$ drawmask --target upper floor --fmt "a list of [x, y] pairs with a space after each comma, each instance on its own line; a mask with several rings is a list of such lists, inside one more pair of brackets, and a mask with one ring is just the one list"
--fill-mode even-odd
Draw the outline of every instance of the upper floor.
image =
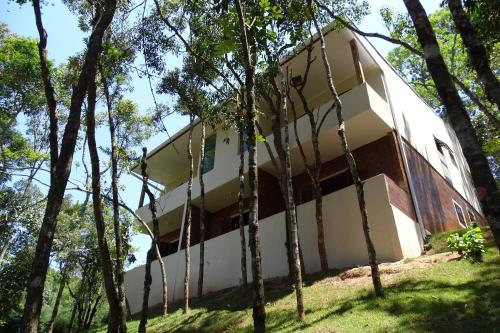
[[[439, 172], [449, 180], [453, 187], [479, 210], [479, 206], [470, 179], [468, 167], [455, 134], [443, 120], [436, 115], [373, 47], [367, 40], [345, 29], [337, 32], [331, 31], [325, 34], [328, 55], [334, 76], [334, 83], [340, 95], [348, 142], [353, 150], [383, 137], [393, 131], [400, 133], [403, 139], [412, 146]], [[150, 178], [164, 187], [158, 206], [160, 215], [167, 219], [178, 221], [182, 219], [189, 173], [188, 160], [186, 151], [189, 127], [188, 125], [148, 154], [148, 163]], [[235, 130], [221, 130], [207, 129], [205, 149], [205, 204], [208, 211], [218, 211], [236, 200], [239, 187], [238, 179], [239, 151], [238, 135]], [[317, 39], [312, 54], [313, 61], [304, 92], [310, 107], [320, 119], [333, 103], [328, 88]], [[335, 113], [331, 112], [325, 119], [319, 138], [322, 161], [329, 161], [343, 154], [336, 131], [337, 123]], [[291, 97], [297, 109], [296, 125], [299, 139], [309, 160], [313, 159], [310, 124], [297, 95], [293, 92]], [[198, 178], [201, 134], [199, 122], [195, 122], [192, 141], [195, 172], [192, 196], [196, 204], [200, 192]], [[282, 62], [282, 66], [295, 75], [304, 74], [307, 52], [303, 49], [299, 49]], [[304, 173], [304, 166], [296, 142], [294, 126], [290, 126], [290, 142], [292, 170], [294, 176]], [[259, 101], [259, 122], [274, 154], [273, 142], [274, 138], [271, 129], [271, 116], [265, 102]], [[276, 175], [270, 156], [263, 143], [258, 143], [258, 167], [269, 174]], [[150, 212], [146, 206], [137, 211], [146, 221], [150, 221]], [[139, 172], [136, 166], [132, 171]]]

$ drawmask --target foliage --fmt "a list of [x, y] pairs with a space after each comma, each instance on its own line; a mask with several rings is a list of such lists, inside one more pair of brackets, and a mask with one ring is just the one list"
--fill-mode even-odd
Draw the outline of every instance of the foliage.
[[454, 233], [449, 236], [447, 240], [448, 246], [452, 251], [456, 251], [463, 257], [472, 261], [482, 261], [482, 256], [485, 251], [485, 240], [483, 236], [482, 230], [478, 226], [473, 223], [470, 223], [467, 228], [466, 232], [461, 235], [458, 233]]
[[[448, 9], [444, 8], [428, 16], [437, 37], [443, 57], [452, 75], [456, 76], [468, 89], [477, 96], [482, 104], [496, 117], [500, 117], [499, 111], [486, 97], [481, 83], [478, 79], [475, 72], [470, 66], [466, 50], [456, 29]], [[403, 47], [397, 47], [389, 53], [387, 58], [398, 71], [412, 86], [419, 94], [438, 114], [443, 115], [444, 110], [431, 77], [429, 73], [424, 59], [414, 54]], [[470, 115], [477, 135], [482, 145], [483, 150], [489, 157], [494, 175], [500, 178], [500, 134], [474, 102], [461, 89], [461, 96]], [[420, 50], [420, 46], [414, 33], [413, 26], [406, 15], [398, 14], [387, 8], [382, 8], [381, 15], [392, 36], [409, 44]], [[491, 66], [496, 69], [500, 66], [498, 54], [500, 50], [500, 44], [497, 39], [490, 47]]]
[[7, 31], [0, 37], [0, 182], [8, 179], [7, 172], [8, 168], [15, 168], [22, 167], [45, 158], [43, 153], [35, 147], [42, 145], [47, 141], [43, 136], [39, 137], [40, 142], [31, 142], [18, 128], [19, 119], [22, 115], [26, 121], [26, 131], [28, 135], [39, 130], [39, 124], [30, 121], [39, 118], [45, 107], [45, 98], [41, 78], [37, 44], [33, 38], [21, 37], [11, 34]]

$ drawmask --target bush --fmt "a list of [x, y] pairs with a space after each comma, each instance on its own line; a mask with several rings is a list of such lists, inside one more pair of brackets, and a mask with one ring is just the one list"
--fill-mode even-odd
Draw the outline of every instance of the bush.
[[472, 261], [482, 261], [482, 255], [485, 251], [485, 247], [484, 244], [485, 240], [483, 236], [482, 230], [475, 223], [470, 223], [465, 232], [462, 236], [458, 233], [454, 233], [449, 236], [447, 240], [448, 246], [451, 250], [456, 252], [463, 257]]

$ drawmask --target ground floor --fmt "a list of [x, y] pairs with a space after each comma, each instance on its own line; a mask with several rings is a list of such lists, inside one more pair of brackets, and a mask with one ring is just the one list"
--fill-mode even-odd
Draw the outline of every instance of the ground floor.
[[[382, 301], [371, 296], [372, 282], [365, 269], [357, 269], [327, 274], [313, 274], [305, 277], [303, 289], [306, 313], [305, 323], [296, 318], [295, 296], [288, 283], [278, 280], [266, 282], [266, 323], [268, 331], [277, 332], [329, 332], [333, 330], [340, 333], [375, 332], [443, 332], [468, 333], [499, 332], [500, 324], [500, 257], [495, 247], [488, 249], [481, 264], [472, 264], [466, 260], [456, 260], [456, 256], [445, 254], [425, 255], [415, 260], [406, 260], [402, 262], [381, 265], [381, 276], [386, 296]], [[231, 289], [190, 301], [191, 312], [183, 315], [182, 304], [169, 304], [169, 314], [167, 319], [158, 312], [153, 312], [148, 323], [148, 332], [250, 332], [253, 328], [251, 304], [253, 300], [252, 290], [245, 292], [238, 289]], [[128, 323], [129, 331], [136, 331], [140, 320], [136, 318]], [[433, 248], [445, 248], [446, 244], [435, 244], [431, 238]], [[106, 329], [104, 324], [100, 332], [104, 333]]]
[[[383, 137], [353, 151], [364, 184], [370, 226], [379, 261], [388, 262], [419, 256], [423, 245], [422, 231], [429, 233], [461, 228], [471, 221], [482, 222], [480, 213], [455, 189], [452, 183], [432, 166], [419, 152], [406, 142], [399, 145], [395, 132], [390, 132]], [[367, 257], [356, 193], [349, 174], [345, 158], [341, 156], [323, 163], [321, 171], [321, 181], [323, 196], [323, 215], [326, 249], [330, 268], [349, 267], [366, 264]], [[238, 204], [235, 200], [219, 210], [206, 212], [206, 225], [204, 294], [241, 284], [241, 258], [238, 216]], [[259, 218], [264, 278], [268, 279], [288, 275], [288, 268], [285, 244], [285, 209], [277, 179], [272, 173], [259, 168]], [[315, 205], [312, 197], [311, 182], [305, 172], [294, 174], [293, 183], [303, 262], [307, 274], [320, 271], [315, 218]], [[169, 300], [182, 299], [183, 291], [184, 259], [184, 236], [180, 238], [182, 226], [161, 236], [161, 251], [168, 272]], [[138, 267], [126, 273], [127, 297], [132, 314], [139, 311], [142, 300], [142, 285], [144, 277], [144, 267]], [[197, 289], [199, 258], [199, 209], [194, 205], [192, 210], [191, 247], [191, 290], [194, 294]], [[150, 300], [151, 305], [161, 302], [160, 279], [153, 279]], [[152, 269], [153, 276], [159, 276], [158, 264], [154, 263]], [[247, 265], [250, 269], [250, 255], [248, 250]], [[251, 269], [247, 277], [251, 282]], [[401, 151], [401, 145], [405, 150], [405, 155]]]

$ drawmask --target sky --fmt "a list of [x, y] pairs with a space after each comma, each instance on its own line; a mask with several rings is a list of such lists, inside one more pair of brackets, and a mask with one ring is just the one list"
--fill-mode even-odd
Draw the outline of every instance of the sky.
[[[83, 50], [85, 34], [79, 29], [77, 17], [69, 11], [62, 1], [56, 0], [48, 0], [42, 10], [44, 26], [48, 34], [48, 43], [47, 47], [49, 57], [57, 64], [64, 62], [71, 56]], [[8, 25], [10, 31], [22, 36], [29, 36], [38, 39], [38, 33], [36, 29], [33, 10], [30, 5], [19, 6], [13, 0], [0, 0], [0, 20]], [[359, 27], [362, 31], [371, 32], [387, 33], [378, 10], [383, 6], [389, 6], [397, 12], [404, 12], [405, 8], [402, 0], [377, 0], [369, 1], [371, 5], [371, 14], [365, 17]], [[136, 103], [141, 111], [145, 111], [154, 107], [154, 100], [151, 93], [148, 80], [140, 77], [134, 72], [131, 83], [133, 91], [126, 93], [126, 97]], [[125, 203], [132, 208], [137, 207], [141, 190], [141, 181], [129, 175], [124, 175], [120, 181], [125, 187], [120, 194]], [[135, 254], [137, 261], [128, 268], [144, 264], [147, 251], [150, 245], [149, 237], [144, 235], [137, 235], [132, 239], [132, 244], [137, 250]], [[164, 121], [170, 136], [188, 123], [188, 118], [177, 115], [171, 115]], [[373, 38], [369, 40], [384, 57], [394, 46], [387, 42]], [[163, 132], [149, 139], [145, 144], [147, 148], [151, 150], [167, 139], [168, 135]], [[429, 15], [439, 8], [439, 0], [420, 0]], [[97, 133], [97, 144], [108, 141], [107, 133], [101, 131]], [[77, 168], [72, 172], [71, 179], [82, 179], [82, 170]], [[172, 56], [168, 61], [173, 67], [181, 64], [179, 59]], [[155, 95], [159, 103], [169, 103], [169, 99], [163, 96]], [[136, 61], [138, 66], [143, 65], [143, 59], [140, 55]], [[82, 196], [78, 193], [71, 193], [77, 200]], [[131, 14], [132, 18], [140, 13]]]

